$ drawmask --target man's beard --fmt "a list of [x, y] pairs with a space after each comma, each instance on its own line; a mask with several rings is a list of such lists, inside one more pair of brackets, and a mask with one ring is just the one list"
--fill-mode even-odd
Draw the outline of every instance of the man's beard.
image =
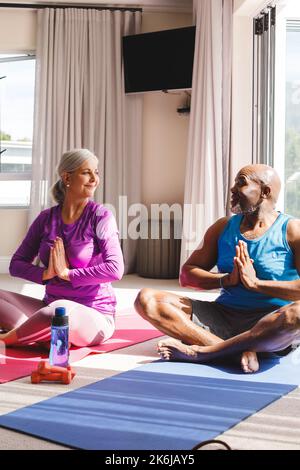
[[237, 203], [235, 206], [231, 207], [231, 212], [236, 215], [240, 215], [241, 214], [243, 215], [252, 214], [256, 212], [260, 206], [260, 204], [259, 204], [255, 206], [248, 206], [248, 207], [243, 209], [240, 204], [241, 203]]

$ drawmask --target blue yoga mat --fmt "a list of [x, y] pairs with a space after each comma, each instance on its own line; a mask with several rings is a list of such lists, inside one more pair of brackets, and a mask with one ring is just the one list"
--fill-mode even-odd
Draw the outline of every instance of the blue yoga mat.
[[214, 438], [247, 417], [294, 389], [300, 382], [299, 367], [293, 353], [284, 358], [270, 358], [262, 361], [260, 372], [250, 375], [239, 373], [238, 368], [213, 365], [205, 365], [182, 363], [154, 362], [135, 369], [21, 409], [0, 417], [0, 425], [45, 439], [81, 449], [129, 450], [133, 449], [159, 450], [190, 449], [203, 440]]

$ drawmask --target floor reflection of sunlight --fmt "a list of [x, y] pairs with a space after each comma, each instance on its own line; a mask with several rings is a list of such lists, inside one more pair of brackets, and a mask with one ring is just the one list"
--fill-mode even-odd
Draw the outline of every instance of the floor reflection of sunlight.
[[36, 298], [42, 299], [44, 294], [44, 286], [41, 285], [25, 283], [26, 284], [23, 284], [19, 292], [24, 295], [29, 296]]
[[[106, 354], [101, 354], [90, 355], [77, 362], [79, 363], [74, 362], [72, 365], [75, 369], [77, 364], [81, 368], [85, 368], [106, 370], [125, 371], [129, 370], [143, 364], [147, 362], [151, 362], [158, 359], [158, 356], [155, 354], [146, 356], [144, 355], [134, 355], [106, 353]], [[154, 346], [153, 348], [153, 354], [155, 351]]]

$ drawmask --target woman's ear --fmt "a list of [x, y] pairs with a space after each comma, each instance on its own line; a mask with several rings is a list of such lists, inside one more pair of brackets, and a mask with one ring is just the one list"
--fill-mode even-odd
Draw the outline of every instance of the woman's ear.
[[64, 172], [61, 176], [63, 182], [65, 186], [69, 185], [70, 183], [70, 174], [66, 172]]

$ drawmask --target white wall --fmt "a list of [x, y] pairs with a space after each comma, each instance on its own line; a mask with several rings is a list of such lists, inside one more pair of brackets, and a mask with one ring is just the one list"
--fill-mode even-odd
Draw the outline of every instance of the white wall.
[[0, 9], [0, 53], [18, 52], [35, 50], [36, 46], [36, 11], [28, 9], [19, 10], [13, 9]]
[[26, 232], [28, 211], [23, 209], [2, 209], [0, 212], [0, 224], [1, 228], [0, 233], [0, 272], [7, 272], [8, 269], [9, 259], [21, 242]]
[[[184, 102], [184, 94], [165, 94], [161, 92], [156, 93], [145, 93], [144, 98], [143, 127], [143, 160], [142, 169], [143, 173], [142, 184], [143, 189], [142, 202], [148, 206], [152, 203], [183, 203], [184, 193], [185, 166], [187, 150], [189, 116], [180, 116], [177, 112], [177, 107]], [[147, 32], [192, 25], [192, 15], [187, 14], [153, 13], [145, 13], [143, 17], [142, 31]]]
[[251, 18], [234, 15], [233, 28], [233, 78], [232, 109], [232, 175], [236, 174], [240, 168], [252, 162], [252, 64], [253, 60], [252, 53], [252, 37], [253, 27]]
[[189, 116], [180, 115], [175, 111], [182, 100], [181, 96], [159, 93], [152, 93], [144, 97], [143, 136], [143, 155], [142, 170], [143, 174], [142, 181], [142, 202], [148, 206], [152, 203], [166, 203], [170, 204], [177, 203], [183, 204], [184, 192], [185, 168], [187, 148]]

